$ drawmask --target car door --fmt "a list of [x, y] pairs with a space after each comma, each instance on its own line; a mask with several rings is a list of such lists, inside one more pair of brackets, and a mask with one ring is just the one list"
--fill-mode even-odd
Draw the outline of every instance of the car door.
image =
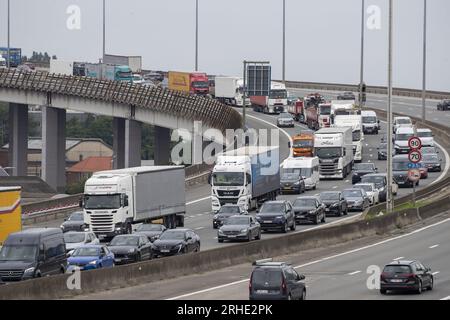
[[347, 203], [343, 197], [342, 193], [341, 195], [340, 193], [339, 197], [341, 205], [341, 210], [342, 212], [346, 212], [347, 210]]
[[139, 239], [139, 247], [141, 252], [141, 256], [143, 260], [150, 259], [150, 254], [148, 242], [148, 238], [145, 236], [141, 236]]
[[288, 225], [290, 226], [294, 224], [295, 224], [295, 219], [294, 217], [292, 205], [288, 202], [287, 201], [285, 206], [287, 221], [288, 221]]
[[251, 234], [252, 238], [256, 238], [258, 234], [254, 218], [253, 217], [249, 217], [249, 227], [251, 231]]
[[102, 266], [105, 267], [112, 267], [114, 262], [113, 256], [110, 251], [106, 246], [104, 246], [101, 248], [102, 260]]
[[425, 267], [419, 262], [417, 263], [416, 264], [416, 270], [421, 273], [421, 276], [423, 287], [426, 287], [430, 285], [431, 283], [431, 273], [429, 273]]
[[319, 222], [322, 218], [323, 220], [323, 213], [321, 206], [321, 205], [318, 200], [315, 200], [316, 214], [318, 217]]
[[286, 269], [285, 269], [284, 273], [288, 288], [288, 291], [291, 295], [291, 299], [294, 300], [299, 300], [300, 298], [300, 289], [297, 282], [297, 275], [294, 269], [290, 267]]

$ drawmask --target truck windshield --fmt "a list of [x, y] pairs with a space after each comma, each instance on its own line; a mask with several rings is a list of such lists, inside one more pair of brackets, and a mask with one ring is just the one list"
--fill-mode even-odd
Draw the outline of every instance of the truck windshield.
[[320, 114], [323, 115], [331, 115], [331, 106], [320, 106]]
[[418, 137], [433, 137], [433, 133], [430, 131], [425, 131], [423, 132], [419, 132], [417, 133]]
[[287, 97], [287, 91], [285, 90], [271, 90], [270, 93], [270, 99], [286, 99]]
[[313, 141], [311, 140], [294, 140], [293, 145], [294, 148], [309, 148], [313, 147]]
[[204, 89], [209, 88], [209, 86], [208, 82], [202, 81], [195, 81], [191, 83], [194, 88], [200, 88]]
[[293, 175], [297, 176], [298, 177], [300, 175], [305, 178], [307, 178], [311, 176], [312, 174], [312, 169], [310, 168], [283, 168], [281, 172], [281, 177], [283, 178], [287, 178]]
[[372, 124], [377, 123], [377, 118], [372, 116], [368, 116], [366, 117], [362, 117], [362, 122], [366, 124]]
[[330, 159], [342, 157], [342, 149], [338, 147], [330, 148], [316, 148], [316, 156], [320, 158], [321, 159]]
[[352, 134], [353, 138], [353, 142], [356, 142], [361, 140], [361, 132], [360, 130], [356, 130], [355, 132], [354, 130]]
[[413, 137], [413, 134], [398, 134], [395, 136], [395, 140], [402, 141], [406, 141]]
[[7, 245], [3, 246], [0, 252], [0, 261], [32, 261], [36, 260], [37, 253], [38, 251], [38, 247], [34, 245]]
[[393, 164], [393, 170], [396, 171], [407, 171], [409, 170], [408, 165], [409, 165], [409, 161], [394, 161]]
[[120, 71], [116, 72], [116, 78], [119, 80], [123, 80], [121, 79], [128, 80], [133, 79], [132, 72], [130, 71], [127, 72], [123, 71]]
[[244, 184], [244, 173], [236, 172], [223, 172], [221, 173], [214, 173], [213, 176], [213, 184], [216, 186], [243, 186]]
[[121, 207], [120, 194], [115, 194], [117, 195], [86, 195], [84, 199], [85, 203], [85, 209], [117, 209]]

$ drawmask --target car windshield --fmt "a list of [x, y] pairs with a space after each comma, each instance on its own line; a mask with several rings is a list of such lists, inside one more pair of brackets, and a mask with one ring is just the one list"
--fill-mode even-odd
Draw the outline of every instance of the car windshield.
[[240, 214], [240, 208], [236, 206], [222, 206], [218, 213], [221, 214]]
[[290, 120], [293, 119], [291, 115], [288, 113], [283, 113], [281, 114], [280, 114], [279, 118], [282, 119], [286, 119]]
[[331, 113], [331, 106], [320, 106], [320, 114], [323, 115], [330, 115]]
[[360, 141], [362, 137], [361, 132], [360, 130], [357, 130], [352, 132], [352, 136], [353, 140], [351, 141], [355, 142]]
[[144, 225], [140, 225], [136, 230], [137, 231], [162, 231], [162, 225], [152, 224], [142, 224]]
[[345, 197], [354, 198], [362, 197], [362, 192], [359, 190], [345, 190], [343, 193], [344, 198]]
[[94, 257], [99, 256], [99, 249], [94, 247], [81, 247], [83, 248], [78, 248], [73, 252], [72, 257]]
[[336, 147], [334, 148], [316, 148], [315, 150], [317, 158], [318, 157], [321, 159], [329, 159], [338, 158], [342, 156], [342, 148]]
[[110, 246], [137, 246], [138, 244], [139, 239], [138, 237], [128, 236], [117, 236], [111, 241]]
[[354, 170], [359, 171], [374, 171], [374, 169], [373, 164], [359, 163], [354, 165]]
[[366, 117], [362, 117], [362, 122], [368, 124], [372, 124], [377, 123], [377, 118], [373, 116], [364, 116]]
[[432, 162], [438, 162], [439, 160], [437, 155], [435, 154], [427, 154], [423, 155], [423, 160], [429, 162], [427, 161]]
[[294, 148], [309, 148], [313, 147], [313, 141], [311, 140], [294, 140], [293, 145]]
[[316, 200], [312, 199], [296, 199], [293, 205], [295, 207], [315, 207], [316, 205]]
[[34, 245], [6, 245], [1, 248], [0, 254], [0, 261], [34, 261], [36, 258], [38, 250], [38, 247]]
[[284, 204], [276, 203], [267, 203], [263, 205], [260, 211], [261, 214], [280, 214], [284, 212]]
[[191, 83], [194, 88], [205, 88], [203, 89], [209, 88], [209, 86], [208, 82], [202, 81], [195, 81]]
[[184, 240], [185, 238], [185, 232], [183, 231], [170, 230], [165, 232], [164, 232], [160, 238], [160, 240]]
[[368, 185], [355, 185], [355, 188], [359, 188], [362, 189], [367, 192], [372, 192], [373, 190], [372, 186]]
[[128, 79], [132, 79], [132, 75], [131, 71], [127, 72], [121, 71], [119, 71], [116, 73], [117, 79], [123, 79], [127, 80]]
[[410, 119], [397, 119], [397, 124], [412, 124]]
[[83, 212], [77, 212], [72, 214], [71, 214], [69, 218], [68, 217], [68, 221], [83, 221], [83, 219], [84, 221]]
[[85, 209], [91, 210], [94, 209], [117, 209], [121, 207], [120, 194], [115, 194], [117, 195], [87, 195], [84, 197]]
[[256, 269], [253, 273], [251, 278], [252, 280], [253, 285], [259, 285], [263, 286], [267, 285], [272, 286], [280, 286], [282, 281], [282, 275], [280, 270], [260, 269]]
[[402, 141], [406, 141], [413, 137], [413, 134], [396, 134], [395, 139], [395, 140]]
[[370, 177], [364, 176], [363, 178], [362, 176], [361, 182], [366, 183], [373, 183], [375, 184], [377, 188], [381, 188], [385, 186], [385, 178], [381, 176], [374, 176]]
[[395, 161], [394, 159], [393, 164], [393, 170], [396, 171], [407, 171], [409, 170], [409, 166], [408, 168], [410, 162], [408, 160], [402, 161]]
[[249, 218], [245, 217], [232, 217], [228, 219], [227, 219], [224, 224], [227, 225], [249, 225]]
[[270, 99], [286, 99], [287, 97], [287, 91], [285, 90], [271, 90], [270, 93]]
[[322, 201], [333, 200], [339, 200], [340, 198], [340, 197], [339, 193], [322, 193], [321, 195], [320, 193], [320, 198]]
[[404, 265], [389, 265], [384, 268], [383, 273], [396, 274], [409, 274], [411, 273], [411, 269], [410, 266]]
[[423, 132], [419, 132], [417, 133], [418, 137], [422, 137], [420, 138], [424, 137], [426, 138], [427, 137], [433, 137], [433, 133], [430, 131], [427, 131]]
[[423, 155], [426, 154], [436, 154], [436, 149], [433, 147], [422, 147], [421, 151]]
[[70, 233], [70, 232], [64, 234], [64, 239], [65, 243], [80, 243], [85, 241], [85, 234], [83, 233]]
[[213, 174], [213, 184], [216, 186], [243, 186], [244, 184], [244, 173], [240, 172], [217, 172]]

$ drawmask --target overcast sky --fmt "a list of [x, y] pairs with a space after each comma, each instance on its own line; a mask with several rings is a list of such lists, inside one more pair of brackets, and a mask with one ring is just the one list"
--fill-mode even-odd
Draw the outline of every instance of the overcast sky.
[[[361, 0], [287, 0], [287, 56], [286, 79], [293, 80], [345, 83], [357, 83], [359, 79], [360, 47]], [[274, 78], [281, 78], [282, 36], [282, 0], [200, 0], [199, 64], [200, 70], [213, 74], [242, 75], [242, 60], [271, 60]], [[146, 69], [191, 71], [194, 67], [195, 27], [195, 0], [107, 0], [107, 53], [118, 54], [141, 55]], [[22, 48], [28, 56], [32, 51], [46, 51], [62, 60], [97, 61], [102, 51], [101, 0], [11, 0], [11, 46]], [[401, 87], [420, 88], [422, 79], [422, 34], [423, 0], [395, 0], [395, 47], [394, 84]], [[428, 0], [428, 89], [450, 92], [450, 0]], [[366, 30], [365, 63], [366, 84], [374, 85], [385, 85], [387, 77], [387, 0], [366, 0], [366, 7], [377, 5], [381, 10], [381, 30]], [[69, 5], [77, 5], [81, 10], [81, 30], [69, 30], [66, 25], [69, 16], [66, 12]], [[6, 0], [0, 0], [0, 46], [6, 45]]]

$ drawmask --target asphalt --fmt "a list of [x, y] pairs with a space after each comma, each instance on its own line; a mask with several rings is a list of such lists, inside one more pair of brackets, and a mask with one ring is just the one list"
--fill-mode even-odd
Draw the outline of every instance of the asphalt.
[[[213, 229], [212, 224], [212, 220], [213, 216], [211, 212], [210, 185], [199, 185], [194, 187], [189, 188], [186, 195], [187, 207], [185, 227], [193, 229], [200, 237], [201, 241], [201, 250], [204, 250], [233, 245], [232, 243], [223, 243], [219, 244], [217, 240], [217, 230]], [[379, 170], [379, 172], [386, 172], [386, 161], [377, 161], [377, 147], [380, 142], [381, 137], [386, 134], [386, 125], [382, 122], [382, 131], [377, 135], [365, 135], [363, 154], [363, 162], [373, 162]], [[252, 128], [259, 129], [266, 129], [275, 128], [276, 116], [256, 113], [251, 110], [247, 110], [247, 125]], [[296, 128], [283, 128], [279, 135], [280, 157], [280, 163], [289, 156], [289, 147], [288, 149], [289, 136], [292, 136], [307, 128], [302, 125], [296, 124]], [[349, 175], [345, 181], [339, 180], [321, 181], [315, 191], [307, 191], [304, 195], [318, 195], [321, 191], [340, 190], [351, 187], [351, 175]], [[337, 218], [327, 217], [327, 224], [336, 223], [357, 217], [362, 212], [351, 212], [348, 217]], [[441, 176], [441, 173], [430, 173], [429, 178], [425, 180], [421, 180], [419, 190], [427, 186]], [[30, 227], [59, 227], [64, 220], [60, 219], [29, 226]], [[298, 225], [296, 232], [300, 232], [317, 227], [312, 225]], [[286, 199], [293, 202], [299, 195], [284, 195], [277, 198], [280, 199]], [[413, 189], [400, 189], [397, 198], [411, 193]], [[263, 239], [280, 237], [280, 234], [268, 233], [262, 235]], [[443, 151], [441, 149], [440, 154], [443, 160], [442, 167], [445, 167], [446, 161]]]

